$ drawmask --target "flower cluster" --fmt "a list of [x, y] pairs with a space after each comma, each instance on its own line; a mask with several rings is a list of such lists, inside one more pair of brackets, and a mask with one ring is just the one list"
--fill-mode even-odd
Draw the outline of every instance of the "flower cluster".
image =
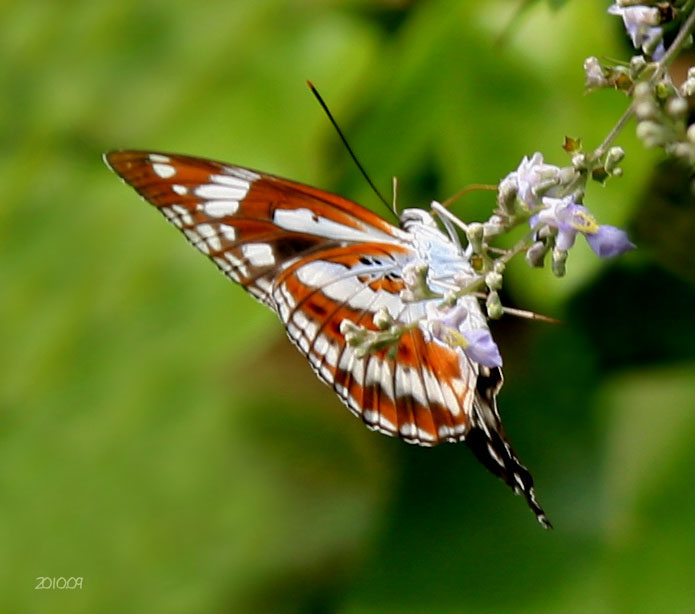
[[631, 243], [625, 231], [610, 225], [599, 225], [585, 206], [575, 203], [571, 195], [561, 199], [546, 197], [544, 201], [544, 207], [530, 218], [529, 222], [532, 228], [539, 229], [546, 225], [557, 230], [555, 238], [555, 247], [560, 250], [566, 251], [573, 247], [577, 234], [582, 233], [593, 251], [601, 258], [613, 257], [635, 248], [635, 244]]
[[608, 12], [613, 15], [621, 16], [626, 29], [634, 47], [641, 50], [656, 61], [660, 60], [665, 52], [663, 39], [664, 33], [661, 24], [661, 14], [658, 8], [654, 6], [637, 5], [627, 0], [619, 1], [609, 7]]
[[[535, 314], [503, 307], [499, 295], [506, 265], [515, 254], [524, 253], [531, 266], [543, 266], [549, 254], [554, 275], [564, 276], [568, 254], [579, 234], [583, 236], [592, 250], [601, 258], [614, 257], [636, 248], [624, 230], [610, 225], [600, 224], [584, 204], [585, 189], [589, 178], [603, 183], [610, 177], [620, 177], [624, 150], [611, 144], [633, 114], [638, 121], [637, 134], [647, 146], [661, 146], [671, 155], [695, 165], [695, 126], [688, 112], [687, 98], [695, 94], [695, 68], [690, 69], [686, 80], [679, 89], [671, 82], [666, 70], [674, 55], [690, 43], [695, 26], [695, 0], [617, 0], [607, 11], [621, 17], [633, 44], [642, 54], [633, 56], [628, 63], [600, 61], [595, 57], [588, 57], [584, 64], [587, 90], [612, 87], [635, 99], [602, 143], [593, 151], [585, 152], [579, 139], [566, 138], [564, 148], [571, 158], [571, 163], [563, 167], [546, 163], [540, 152], [523, 158], [517, 169], [502, 179], [497, 188], [497, 208], [487, 221], [464, 224], [448, 211], [447, 204], [432, 203], [433, 215], [439, 216], [454, 243], [461, 249], [455, 227], [464, 231], [468, 244], [463, 252], [471, 268], [444, 281], [431, 273], [427, 260], [416, 260], [404, 267], [402, 274], [404, 286], [400, 293], [402, 303], [425, 302], [425, 313], [420, 319], [406, 324], [395, 319], [383, 307], [374, 317], [372, 327], [359, 326], [348, 320], [342, 321], [340, 330], [359, 358], [378, 350], [394, 356], [403, 335], [419, 330], [427, 340], [455, 350], [460, 357], [490, 368], [501, 367], [502, 358], [487, 326], [487, 321], [501, 316], [504, 311], [538, 319]], [[529, 233], [510, 250], [496, 249], [490, 245], [492, 240], [523, 224], [531, 226]], [[486, 315], [482, 313], [476, 302], [479, 298], [485, 301]], [[665, 37], [671, 44], [666, 50]], [[677, 29], [675, 39], [670, 36]]]
[[[563, 274], [568, 251], [573, 245], [578, 234], [583, 234], [593, 251], [601, 258], [617, 256], [635, 247], [630, 241], [625, 231], [609, 225], [599, 225], [586, 207], [581, 203], [583, 196], [583, 187], [586, 180], [586, 155], [577, 153], [573, 158], [573, 165], [563, 168], [545, 163], [542, 154], [537, 152], [530, 158], [524, 157], [516, 171], [506, 176], [500, 184], [500, 194], [504, 193], [507, 200], [513, 196], [525, 211], [530, 213], [529, 224], [535, 232], [536, 241], [527, 252], [527, 261], [534, 266], [542, 266], [546, 254], [552, 249], [553, 255], [553, 270], [558, 276]], [[624, 154], [618, 147], [609, 151], [601, 168], [604, 173], [616, 173], [618, 163]]]
[[689, 116], [688, 96], [695, 92], [695, 68], [691, 67], [688, 72], [688, 77], [679, 90], [667, 80], [652, 87], [646, 82], [639, 83], [634, 89], [634, 110], [637, 120], [637, 135], [646, 147], [662, 147], [667, 153], [695, 168], [695, 124]]

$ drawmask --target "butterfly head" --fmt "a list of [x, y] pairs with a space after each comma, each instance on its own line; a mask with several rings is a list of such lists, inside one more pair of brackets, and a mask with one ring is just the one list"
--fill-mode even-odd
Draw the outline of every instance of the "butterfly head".
[[420, 228], [424, 226], [438, 229], [437, 225], [432, 215], [422, 209], [416, 208], [404, 209], [400, 216], [400, 225], [407, 231], [411, 231], [418, 226]]

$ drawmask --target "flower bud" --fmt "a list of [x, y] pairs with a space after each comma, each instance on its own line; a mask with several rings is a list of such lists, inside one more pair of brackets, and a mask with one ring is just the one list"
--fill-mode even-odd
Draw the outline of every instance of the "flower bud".
[[503, 310], [499, 296], [496, 291], [493, 291], [488, 294], [486, 301], [486, 305], [487, 313], [489, 319], [499, 319], [503, 314]]
[[485, 283], [487, 287], [491, 290], [497, 290], [501, 289], [503, 281], [502, 275], [493, 271], [488, 273], [485, 277]]
[[652, 94], [651, 88], [649, 84], [645, 82], [639, 82], [635, 87], [634, 92], [634, 96], [635, 100], [649, 98], [651, 98]]
[[381, 307], [376, 313], [373, 318], [373, 321], [377, 328], [383, 331], [389, 328], [394, 322], [393, 318], [390, 315], [385, 307]]
[[602, 88], [608, 86], [608, 81], [605, 76], [601, 65], [598, 59], [594, 56], [587, 58], [584, 62], [583, 67], [585, 71], [586, 80], [585, 87], [590, 90]]
[[544, 259], [550, 247], [543, 241], [537, 241], [526, 251], [525, 258], [527, 263], [532, 267], [539, 268], [544, 266]]
[[646, 147], [654, 147], [660, 145], [665, 142], [666, 136], [664, 129], [661, 125], [653, 121], [642, 121], [637, 125], [636, 133], [639, 139], [642, 140]]
[[564, 276], [566, 272], [566, 261], [569, 253], [565, 250], [554, 248], [552, 252], [551, 265], [551, 269], [554, 275], [558, 277]]
[[586, 154], [580, 153], [573, 156], [571, 160], [572, 166], [577, 170], [582, 170], [586, 168], [587, 158]]
[[618, 170], [617, 165], [625, 158], [625, 154], [624, 150], [620, 147], [615, 146], [609, 149], [606, 156], [604, 167], [607, 173], [611, 174], [615, 174], [615, 171]]
[[658, 115], [658, 109], [656, 105], [651, 99], [646, 99], [637, 101], [634, 108], [636, 116], [639, 121], [643, 121], [649, 119], [655, 119]]
[[672, 117], [677, 120], [684, 118], [688, 110], [688, 105], [687, 101], [682, 98], [676, 97], [669, 99], [669, 100], [666, 106], [666, 109], [669, 114]]
[[686, 133], [686, 137], [690, 142], [695, 143], [695, 123], [689, 126]]
[[636, 55], [631, 58], [630, 63], [630, 68], [633, 75], [635, 77], [639, 76], [642, 71], [647, 67], [647, 63], [643, 55]]
[[516, 177], [516, 173], [512, 173], [500, 181], [498, 188], [497, 202], [501, 210], [508, 214], [512, 214], [514, 210], [514, 206], [517, 196], [518, 191]]
[[469, 224], [467, 228], [466, 235], [474, 253], [481, 253], [483, 250], [483, 246], [484, 228], [482, 223], [474, 222]]
[[665, 101], [675, 93], [675, 88], [670, 82], [664, 81], [660, 81], [655, 88], [655, 95], [657, 99], [661, 101]]

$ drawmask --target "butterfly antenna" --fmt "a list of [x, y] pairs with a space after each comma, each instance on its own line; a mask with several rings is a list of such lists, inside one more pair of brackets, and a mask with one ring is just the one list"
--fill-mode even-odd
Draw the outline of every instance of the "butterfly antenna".
[[328, 118], [337, 132], [342, 142], [361, 173], [374, 192], [384, 205], [391, 211], [391, 207], [387, 201], [376, 187], [359, 161], [354, 152], [325, 102], [311, 81], [307, 81], [308, 86], [326, 114]]
[[497, 185], [485, 184], [470, 184], [459, 191], [441, 203], [442, 207], [448, 207], [454, 202], [462, 197], [467, 193], [473, 191], [497, 191], [498, 187]]

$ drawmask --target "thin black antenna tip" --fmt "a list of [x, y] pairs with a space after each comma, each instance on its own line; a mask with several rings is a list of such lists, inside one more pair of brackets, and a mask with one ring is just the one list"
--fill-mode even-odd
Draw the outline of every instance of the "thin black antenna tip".
[[307, 85], [310, 89], [324, 111], [337, 133], [352, 159], [367, 182], [377, 196], [386, 207], [391, 211], [391, 207], [383, 196], [376, 187], [362, 166], [341, 130], [325, 102], [312, 82], [307, 79]]

